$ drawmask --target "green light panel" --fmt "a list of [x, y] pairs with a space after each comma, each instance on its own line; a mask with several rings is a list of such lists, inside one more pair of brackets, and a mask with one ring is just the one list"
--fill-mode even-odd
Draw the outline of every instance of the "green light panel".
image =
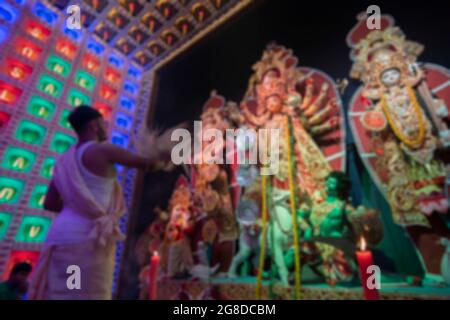
[[18, 171], [26, 173], [30, 172], [31, 169], [34, 163], [36, 158], [36, 154], [27, 150], [15, 147], [9, 146], [5, 152], [2, 163], [2, 167], [9, 170]]
[[53, 138], [49, 149], [58, 153], [63, 153], [69, 149], [71, 145], [75, 143], [76, 139], [75, 138], [60, 132], [56, 132]]
[[60, 117], [58, 123], [61, 126], [67, 129], [71, 129], [72, 128], [68, 120], [68, 117], [70, 113], [70, 110], [65, 109], [61, 112]]
[[46, 68], [51, 71], [61, 76], [66, 77], [70, 74], [71, 66], [71, 64], [63, 59], [59, 57], [54, 55], [50, 55], [46, 63]]
[[34, 188], [31, 197], [29, 201], [29, 206], [33, 208], [35, 208], [42, 209], [44, 203], [45, 197], [47, 190], [47, 185], [37, 184]]
[[22, 120], [19, 124], [15, 135], [16, 139], [35, 145], [39, 145], [43, 142], [46, 132], [46, 128], [42, 126], [32, 122], [28, 120]]
[[12, 218], [12, 213], [0, 212], [0, 241], [3, 240], [7, 233], [7, 231], [11, 222]]
[[15, 240], [19, 242], [44, 242], [49, 229], [51, 224], [51, 220], [49, 218], [36, 216], [24, 216], [18, 231], [16, 235]]
[[90, 97], [84, 94], [77, 90], [72, 88], [69, 92], [67, 98], [67, 103], [72, 106], [75, 107], [82, 105], [89, 105], [91, 100]]
[[53, 97], [58, 98], [61, 96], [63, 89], [63, 83], [52, 77], [48, 75], [45, 74], [41, 75], [41, 76], [37, 85], [37, 89]]
[[16, 204], [18, 201], [22, 192], [24, 187], [24, 182], [19, 180], [14, 179], [5, 177], [0, 177], [0, 205], [1, 203], [12, 204]]
[[28, 103], [27, 112], [37, 117], [50, 121], [56, 109], [56, 108], [55, 104], [49, 101], [38, 96], [33, 96]]
[[48, 157], [44, 159], [41, 169], [40, 174], [43, 177], [49, 179], [53, 176], [53, 172], [55, 163], [55, 159], [50, 157]]
[[74, 82], [81, 87], [91, 92], [92, 92], [96, 84], [96, 81], [94, 77], [84, 71], [78, 70], [75, 75]]

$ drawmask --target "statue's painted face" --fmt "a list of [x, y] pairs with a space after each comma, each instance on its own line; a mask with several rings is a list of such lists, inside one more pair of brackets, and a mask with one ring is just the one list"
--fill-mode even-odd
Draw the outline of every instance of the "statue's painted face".
[[273, 113], [276, 113], [281, 111], [282, 110], [282, 106], [283, 104], [281, 98], [277, 95], [273, 95], [269, 97], [268, 97], [266, 102], [266, 106], [269, 111]]
[[391, 87], [399, 84], [401, 75], [399, 70], [396, 68], [392, 68], [385, 70], [381, 75], [381, 82], [387, 87]]
[[187, 221], [189, 217], [189, 213], [187, 209], [183, 206], [179, 205], [175, 205], [174, 209], [173, 207], [172, 217], [171, 221], [177, 221], [183, 224]]
[[266, 89], [270, 89], [275, 80], [277, 80], [278, 77], [276, 71], [270, 71], [265, 75], [264, 75], [262, 83], [263, 85]]
[[326, 181], [326, 189], [327, 193], [333, 192], [337, 190], [338, 186], [338, 180], [334, 177], [329, 177]]
[[216, 129], [223, 130], [223, 128], [226, 124], [221, 116], [220, 112], [217, 110], [213, 111], [211, 111], [207, 112], [202, 115], [202, 125], [204, 130], [211, 129]]
[[[207, 182], [211, 182], [215, 180], [218, 176], [220, 172], [220, 169], [218, 165], [213, 163], [209, 164], [205, 163], [200, 165], [200, 174]], [[220, 151], [221, 150], [216, 150], [215, 149], [216, 153]], [[205, 162], [209, 159], [204, 158]]]

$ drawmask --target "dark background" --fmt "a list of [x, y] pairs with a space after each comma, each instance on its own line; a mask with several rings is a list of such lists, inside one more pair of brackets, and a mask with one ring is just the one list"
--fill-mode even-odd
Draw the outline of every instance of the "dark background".
[[[198, 119], [204, 103], [213, 89], [230, 100], [239, 102], [247, 88], [247, 83], [252, 73], [251, 66], [259, 60], [266, 45], [273, 41], [292, 49], [302, 65], [320, 69], [335, 79], [349, 78], [351, 63], [349, 56], [350, 50], [345, 41], [347, 34], [356, 23], [356, 15], [366, 10], [369, 5], [375, 4], [379, 6], [382, 14], [391, 14], [408, 39], [422, 43], [426, 48], [419, 61], [431, 62], [450, 67], [450, 1], [427, 0], [416, 3], [409, 1], [374, 1], [352, 0], [338, 1], [268, 0], [258, 1], [247, 10], [231, 20], [159, 71], [159, 85], [155, 94], [153, 123], [166, 128], [185, 120], [192, 121]], [[179, 169], [172, 174], [157, 173], [146, 176], [143, 185], [141, 202], [138, 209], [130, 218], [128, 248], [125, 253], [120, 285], [119, 298], [137, 299], [138, 291], [137, 277], [139, 270], [134, 259], [132, 249], [136, 240], [153, 218], [152, 208], [158, 205], [165, 208], [177, 176], [181, 173]], [[391, 224], [391, 232], [385, 235], [386, 248], [379, 252], [381, 264], [392, 271], [417, 273], [414, 251], [408, 244], [406, 236], [400, 228]], [[348, 147], [349, 171], [355, 190], [361, 177], [353, 176], [363, 169], [349, 134]], [[345, 107], [359, 83], [350, 79], [350, 84], [342, 98]], [[389, 208], [376, 189], [370, 196], [380, 207]], [[359, 197], [358, 192], [354, 191], [353, 197]], [[390, 219], [388, 211], [385, 219]]]
[[165, 67], [159, 73], [160, 84], [155, 103], [155, 121], [160, 124], [172, 125], [186, 119], [193, 120], [197, 118], [211, 90], [215, 89], [229, 100], [240, 101], [247, 87], [247, 83], [252, 73], [251, 66], [259, 60], [267, 44], [273, 41], [293, 49], [294, 53], [299, 59], [299, 64], [319, 69], [327, 73], [334, 79], [348, 77], [351, 66], [349, 55], [350, 50], [345, 41], [347, 34], [356, 23], [356, 15], [366, 10], [369, 5], [375, 4], [379, 6], [382, 14], [391, 14], [395, 19], [397, 24], [405, 33], [408, 39], [422, 43], [426, 48], [419, 60], [450, 67], [450, 0], [430, 0], [417, 2], [400, 0], [378, 1], [348, 0], [340, 1], [306, 0], [268, 0], [259, 2], [250, 9], [231, 21]]

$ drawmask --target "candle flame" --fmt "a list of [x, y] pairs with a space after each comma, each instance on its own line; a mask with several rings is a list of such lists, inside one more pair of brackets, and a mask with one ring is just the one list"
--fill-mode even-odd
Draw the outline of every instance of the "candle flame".
[[159, 256], [159, 255], [158, 251], [154, 251], [153, 254], [153, 256]]
[[360, 249], [361, 251], [365, 251], [367, 246], [367, 244], [365, 238], [362, 236], [360, 240]]

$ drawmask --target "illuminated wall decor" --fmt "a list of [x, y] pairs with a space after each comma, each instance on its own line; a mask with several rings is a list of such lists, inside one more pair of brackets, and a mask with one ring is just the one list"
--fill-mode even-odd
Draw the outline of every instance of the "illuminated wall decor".
[[113, 102], [117, 95], [117, 90], [105, 84], [102, 84], [100, 88], [99, 94], [102, 99], [109, 102]]
[[75, 138], [66, 134], [60, 132], [56, 132], [52, 140], [51, 139], [50, 150], [61, 154], [68, 150], [70, 146], [76, 142]]
[[4, 0], [0, 0], [0, 19], [12, 24], [16, 21], [19, 15], [19, 10], [11, 5], [6, 1]]
[[31, 144], [36, 145], [41, 145], [44, 139], [47, 129], [43, 126], [35, 123], [28, 120], [21, 120], [16, 131], [15, 138], [21, 141]]
[[82, 88], [88, 91], [93, 92], [94, 88], [96, 84], [96, 79], [88, 73], [81, 70], [80, 70], [76, 72], [74, 80], [75, 83]]
[[57, 40], [56, 45], [56, 52], [57, 52], [66, 58], [70, 59], [68, 60], [73, 60], [75, 57], [77, 53], [77, 46], [67, 39], [63, 38], [61, 38]]
[[51, 120], [56, 110], [56, 106], [54, 103], [39, 96], [36, 95], [31, 97], [27, 107], [27, 112], [32, 115], [39, 118], [49, 121]]
[[67, 77], [69, 74], [71, 70], [71, 64], [65, 60], [55, 55], [50, 55], [48, 59], [47, 60], [46, 65], [47, 69], [63, 77]]
[[0, 212], [0, 241], [4, 239], [8, 230], [10, 224], [12, 219], [12, 213]]
[[2, 111], [0, 111], [0, 133], [2, 133], [6, 127], [11, 117], [9, 113]]
[[6, 40], [8, 36], [8, 29], [4, 26], [0, 25], [0, 46], [5, 40], [6, 42]]
[[25, 24], [25, 30], [28, 35], [41, 42], [41, 43], [45, 43], [49, 38], [51, 34], [51, 30], [47, 28], [42, 24], [33, 20], [29, 19]]
[[[7, 275], [14, 264], [21, 261], [35, 262], [39, 254], [39, 249], [46, 235], [46, 227], [54, 214], [42, 209], [42, 197], [53, 174], [55, 163], [60, 155], [76, 141], [67, 119], [71, 110], [82, 104], [92, 105], [103, 114], [109, 123], [110, 141], [124, 147], [129, 147], [131, 135], [142, 122], [148, 103], [151, 82], [144, 72], [174, 53], [179, 54], [179, 48], [190, 41], [203, 30], [210, 27], [216, 17], [219, 21], [239, 0], [222, 1], [220, 6], [207, 0], [177, 1], [107, 0], [90, 0], [76, 1], [81, 7], [82, 30], [69, 30], [66, 24], [66, 7], [74, 1], [64, 0], [0, 0], [0, 133], [2, 141], [0, 152], [0, 252], [7, 259], [0, 259], [0, 274]], [[118, 167], [118, 177], [128, 195], [134, 177], [132, 172], [123, 167]], [[25, 242], [32, 242], [33, 250], [24, 249]], [[117, 251], [117, 258], [121, 255], [120, 246]], [[126, 216], [121, 223], [123, 229]]]
[[132, 125], [132, 117], [127, 115], [123, 113], [117, 113], [116, 118], [115, 124], [116, 126], [125, 130], [128, 131], [131, 129]]
[[19, 200], [24, 188], [24, 181], [6, 177], [0, 177], [0, 204], [4, 203], [9, 204], [16, 204]]
[[16, 59], [12, 58], [7, 58], [5, 62], [6, 62], [3, 66], [4, 70], [3, 70], [5, 74], [16, 80], [23, 81], [27, 79], [31, 74], [33, 70], [31, 66], [24, 63]]
[[14, 239], [18, 242], [36, 242], [41, 243], [45, 241], [46, 236], [51, 224], [51, 219], [49, 218], [37, 216], [31, 216], [25, 215], [27, 216], [23, 216], [19, 229]]
[[129, 140], [129, 136], [120, 132], [116, 131], [113, 131], [112, 134], [112, 141], [113, 143], [125, 148], [129, 147], [128, 146]]
[[63, 89], [63, 82], [59, 81], [55, 78], [51, 76], [46, 74], [42, 74], [39, 81], [38, 80], [37, 88], [42, 92], [46, 94], [55, 98], [59, 98], [61, 96]]
[[47, 24], [52, 25], [57, 21], [58, 15], [51, 10], [42, 3], [38, 1], [33, 7], [32, 11], [36, 16], [47, 23]]
[[87, 53], [83, 55], [82, 60], [82, 67], [86, 70], [92, 73], [92, 74], [96, 73], [96, 72], [100, 66], [100, 61], [93, 55]]
[[66, 102], [73, 107], [76, 107], [82, 105], [89, 105], [91, 101], [91, 97], [74, 88], [71, 88], [67, 96], [67, 100]]
[[70, 111], [69, 109], [65, 109], [61, 111], [58, 123], [61, 127], [68, 129], [72, 128], [71, 127], [70, 124], [68, 120], [68, 117], [70, 113]]
[[39, 57], [41, 53], [43, 50], [41, 46], [32, 42], [31, 41], [21, 37], [17, 37], [15, 41], [15, 52], [31, 61], [36, 61]]
[[98, 110], [102, 115], [105, 120], [110, 120], [112, 111], [112, 108], [104, 103], [98, 102], [94, 104], [94, 108]]
[[26, 173], [30, 172], [35, 162], [36, 158], [36, 154], [28, 150], [12, 146], [8, 146], [4, 153], [2, 162], [1, 166], [6, 169]]
[[51, 178], [53, 175], [54, 166], [56, 162], [55, 158], [50, 157], [46, 157], [43, 162], [42, 165], [40, 172], [40, 176], [45, 177], [43, 178], [51, 179]]
[[13, 105], [19, 98], [22, 93], [22, 90], [17, 87], [0, 80], [0, 103], [4, 103], [6, 104]]
[[120, 107], [129, 112], [134, 112], [136, 105], [135, 101], [127, 97], [123, 96], [122, 96], [120, 100]]
[[36, 184], [33, 189], [29, 202], [29, 206], [32, 208], [42, 209], [43, 207], [46, 191], [47, 193], [47, 185], [40, 184]]

